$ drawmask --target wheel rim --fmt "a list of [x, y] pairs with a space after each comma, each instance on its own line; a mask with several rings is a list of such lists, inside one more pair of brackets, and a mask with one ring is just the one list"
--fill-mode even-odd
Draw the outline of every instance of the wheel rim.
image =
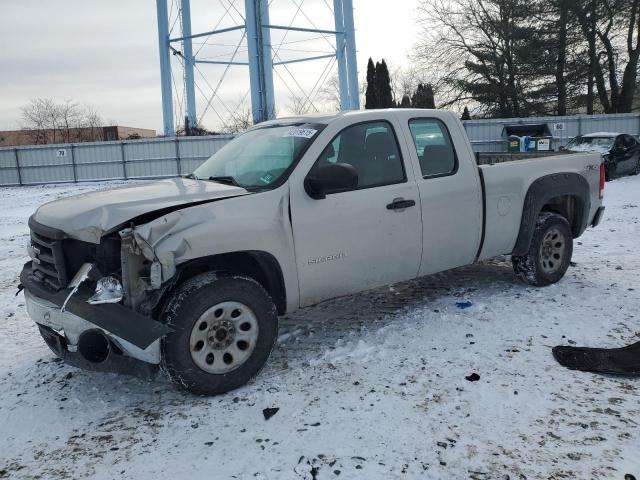
[[256, 346], [259, 332], [257, 319], [253, 311], [247, 305], [237, 302], [224, 302], [215, 305], [202, 314], [194, 324], [190, 337], [190, 353], [195, 364], [204, 371], [214, 374], [223, 374], [239, 368], [252, 354]]
[[566, 239], [563, 233], [558, 228], [551, 228], [544, 236], [540, 249], [540, 263], [544, 272], [548, 274], [553, 274], [560, 270], [564, 260], [566, 243]]

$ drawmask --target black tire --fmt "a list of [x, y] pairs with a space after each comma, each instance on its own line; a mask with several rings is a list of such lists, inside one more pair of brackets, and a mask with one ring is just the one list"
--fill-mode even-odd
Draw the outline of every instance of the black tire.
[[512, 256], [512, 262], [515, 273], [525, 283], [540, 287], [551, 285], [562, 279], [570, 264], [573, 248], [573, 236], [568, 222], [563, 216], [549, 212], [542, 212], [537, 220], [535, 229], [528, 252], [522, 256]]
[[633, 171], [630, 175], [639, 175], [640, 173], [640, 157], [637, 161], [637, 162]]
[[[163, 310], [162, 318], [174, 331], [164, 337], [161, 344], [162, 358], [161, 367], [171, 381], [179, 387], [192, 393], [200, 395], [217, 395], [237, 388], [245, 384], [257, 375], [266, 363], [277, 338], [278, 330], [278, 318], [276, 308], [271, 298], [262, 286], [250, 277], [233, 276], [217, 272], [211, 272], [198, 275], [186, 281], [175, 291]], [[215, 306], [225, 302], [239, 302], [249, 308], [258, 327], [258, 335], [249, 357], [235, 369], [226, 373], [217, 374], [208, 372], [196, 364], [192, 352], [192, 336], [196, 329], [196, 322], [202, 322], [202, 317]], [[212, 345], [206, 345], [206, 349], [213, 349]]]

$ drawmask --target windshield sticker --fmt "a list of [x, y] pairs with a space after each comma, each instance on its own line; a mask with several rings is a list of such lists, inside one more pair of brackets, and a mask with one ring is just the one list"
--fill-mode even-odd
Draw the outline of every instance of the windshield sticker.
[[310, 139], [317, 133], [317, 129], [299, 128], [292, 128], [286, 132], [284, 136], [287, 137], [294, 137]]
[[267, 173], [259, 179], [266, 184], [270, 184], [273, 180], [274, 178], [272, 174], [268, 173]]

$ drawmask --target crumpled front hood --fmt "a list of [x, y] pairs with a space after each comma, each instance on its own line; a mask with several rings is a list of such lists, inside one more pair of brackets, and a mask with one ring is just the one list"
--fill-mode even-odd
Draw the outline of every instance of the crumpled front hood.
[[99, 243], [102, 236], [138, 216], [172, 207], [250, 194], [247, 190], [239, 187], [185, 178], [168, 179], [85, 193], [64, 198], [47, 203], [38, 208], [33, 217], [37, 223], [64, 231], [69, 237], [88, 242]]

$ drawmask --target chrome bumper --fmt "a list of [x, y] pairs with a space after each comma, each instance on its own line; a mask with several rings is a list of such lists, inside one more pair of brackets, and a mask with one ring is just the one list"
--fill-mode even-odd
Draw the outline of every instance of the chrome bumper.
[[156, 340], [145, 349], [140, 348], [125, 340], [67, 311], [63, 312], [58, 306], [42, 298], [35, 296], [24, 289], [25, 300], [27, 311], [32, 320], [37, 324], [46, 326], [59, 333], [64, 335], [67, 343], [67, 347], [70, 352], [76, 352], [78, 340], [83, 331], [99, 328], [123, 351], [124, 355], [151, 364], [160, 364], [160, 339]]

